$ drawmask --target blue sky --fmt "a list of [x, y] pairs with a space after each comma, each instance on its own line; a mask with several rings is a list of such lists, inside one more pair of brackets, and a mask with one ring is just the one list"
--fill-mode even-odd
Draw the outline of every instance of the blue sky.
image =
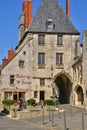
[[[0, 65], [2, 60], [5, 56], [7, 56], [8, 49], [9, 50], [12, 46], [15, 50], [15, 48], [18, 43], [18, 22], [19, 16], [22, 10], [22, 6], [23, 0], [5, 0], [0, 1]], [[87, 0], [70, 0], [70, 7], [71, 5], [70, 14], [70, 18], [75, 27], [76, 27], [81, 34], [80, 35], [80, 40], [82, 39], [82, 35], [83, 29], [87, 29]], [[33, 16], [34, 16], [42, 0], [32, 0], [33, 2]], [[58, 0], [59, 3], [62, 7], [65, 12], [66, 6], [66, 0]]]

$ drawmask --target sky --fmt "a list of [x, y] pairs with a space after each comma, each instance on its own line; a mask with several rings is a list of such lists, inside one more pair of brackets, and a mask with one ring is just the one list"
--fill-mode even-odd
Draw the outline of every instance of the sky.
[[[2, 63], [2, 59], [6, 56], [7, 57], [8, 50], [12, 47], [14, 50], [15, 48], [18, 44], [18, 23], [19, 17], [22, 11], [22, 8], [23, 0], [1, 0], [0, 3], [0, 64]], [[84, 29], [87, 29], [87, 0], [70, 0], [70, 19], [73, 24], [80, 33], [80, 42], [82, 42], [82, 34]], [[32, 0], [33, 4], [33, 17], [34, 17], [37, 11], [38, 7], [39, 7], [42, 0]], [[65, 12], [66, 8], [66, 0], [58, 0], [58, 2]]]

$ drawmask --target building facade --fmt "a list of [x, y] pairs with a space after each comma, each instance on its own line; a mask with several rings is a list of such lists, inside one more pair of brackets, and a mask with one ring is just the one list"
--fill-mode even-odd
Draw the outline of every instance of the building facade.
[[83, 47], [80, 45], [79, 40], [79, 34], [80, 34], [76, 28], [75, 28], [70, 20], [70, 1], [66, 0], [66, 15], [60, 6], [57, 0], [42, 0], [42, 2], [35, 16], [32, 21], [32, 0], [28, 1], [29, 0], [25, 0], [23, 3], [22, 9], [22, 13], [19, 18], [19, 41], [17, 46], [16, 47], [15, 51], [11, 48], [8, 52], [8, 59], [4, 58], [3, 60], [0, 78], [0, 98], [1, 100], [6, 99], [14, 99], [19, 100], [20, 96], [26, 99], [27, 100], [31, 98], [35, 98], [38, 103], [41, 100], [49, 99], [54, 93], [58, 94], [60, 103], [62, 103], [83, 104], [86, 100], [87, 91], [86, 88], [86, 70], [85, 72], [86, 66], [86, 48], [87, 38], [86, 31], [84, 31], [83, 40]]

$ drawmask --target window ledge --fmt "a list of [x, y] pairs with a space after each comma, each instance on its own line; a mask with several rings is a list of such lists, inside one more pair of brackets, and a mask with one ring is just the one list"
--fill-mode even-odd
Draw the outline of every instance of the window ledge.
[[64, 47], [64, 45], [58, 45], [57, 43], [57, 47]]
[[25, 68], [25, 66], [18, 66], [21, 68]]
[[45, 46], [45, 43], [40, 44], [42, 43], [38, 43], [39, 46]]
[[10, 86], [15, 86], [15, 84], [10, 84]]
[[40, 85], [40, 88], [44, 88], [46, 86], [44, 85]]
[[45, 69], [45, 64], [38, 64], [38, 69]]
[[57, 66], [56, 64], [56, 69], [64, 69], [64, 64], [58, 64]]

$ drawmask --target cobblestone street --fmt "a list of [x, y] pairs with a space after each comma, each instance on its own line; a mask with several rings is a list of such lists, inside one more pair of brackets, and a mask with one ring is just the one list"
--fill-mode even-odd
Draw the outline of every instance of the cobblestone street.
[[45, 111], [44, 113], [44, 117], [43, 114], [43, 110], [42, 113], [41, 117], [30, 118], [20, 119], [11, 119], [6, 116], [0, 116], [0, 130], [18, 130], [16, 129], [21, 130], [68, 130], [69, 127], [69, 130], [86, 130], [87, 128], [87, 117], [86, 112], [84, 108], [72, 107], [68, 105], [65, 105], [60, 107], [66, 111], [64, 112], [59, 113], [58, 111], [54, 112], [56, 111], [50, 111], [50, 115], [48, 110], [48, 115], [45, 115]]

